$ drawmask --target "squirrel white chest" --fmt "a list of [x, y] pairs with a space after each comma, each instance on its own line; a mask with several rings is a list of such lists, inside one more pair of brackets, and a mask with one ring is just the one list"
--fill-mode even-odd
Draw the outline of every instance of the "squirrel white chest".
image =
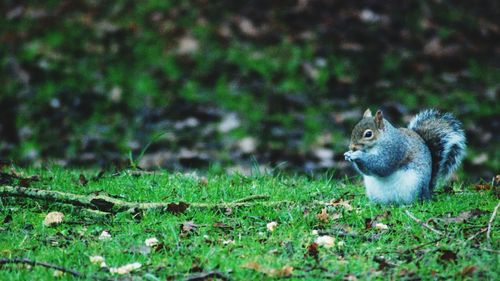
[[398, 171], [386, 177], [371, 176], [365, 175], [363, 176], [367, 194], [370, 200], [377, 202], [386, 204], [389, 203], [401, 204], [413, 202], [416, 196], [418, 196], [420, 185], [418, 174], [415, 170], [406, 170], [402, 171]]

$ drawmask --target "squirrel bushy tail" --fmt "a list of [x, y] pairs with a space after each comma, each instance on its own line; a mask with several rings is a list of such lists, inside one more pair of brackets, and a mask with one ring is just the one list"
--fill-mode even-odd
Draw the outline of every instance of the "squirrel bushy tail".
[[422, 137], [431, 151], [432, 163], [432, 170], [430, 186], [432, 191], [438, 180], [445, 180], [457, 169], [465, 155], [466, 146], [465, 135], [460, 123], [451, 113], [442, 113], [433, 109], [429, 109], [421, 112], [414, 117], [409, 124], [408, 128], [414, 131]]

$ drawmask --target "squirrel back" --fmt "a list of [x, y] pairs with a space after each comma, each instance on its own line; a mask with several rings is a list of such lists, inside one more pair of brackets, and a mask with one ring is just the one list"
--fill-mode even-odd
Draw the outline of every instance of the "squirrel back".
[[434, 109], [429, 109], [421, 112], [414, 117], [407, 127], [419, 134], [429, 148], [431, 153], [432, 163], [432, 169], [430, 185], [431, 191], [438, 181], [445, 181], [459, 166], [465, 154], [466, 144], [464, 132], [459, 121], [451, 113], [441, 113]]

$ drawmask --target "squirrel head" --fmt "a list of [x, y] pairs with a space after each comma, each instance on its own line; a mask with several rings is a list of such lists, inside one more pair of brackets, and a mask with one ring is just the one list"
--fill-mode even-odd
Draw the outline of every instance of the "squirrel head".
[[350, 144], [349, 149], [353, 151], [359, 150], [364, 151], [374, 146], [377, 142], [381, 135], [385, 129], [383, 114], [379, 109], [373, 117], [369, 108], [364, 113], [362, 119], [357, 123], [352, 132]]

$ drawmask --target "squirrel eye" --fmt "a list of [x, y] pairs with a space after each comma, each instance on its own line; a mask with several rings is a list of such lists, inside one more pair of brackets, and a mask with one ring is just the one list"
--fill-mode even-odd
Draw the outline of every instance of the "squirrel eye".
[[366, 130], [364, 133], [364, 138], [370, 138], [374, 135], [373, 134], [372, 130]]

